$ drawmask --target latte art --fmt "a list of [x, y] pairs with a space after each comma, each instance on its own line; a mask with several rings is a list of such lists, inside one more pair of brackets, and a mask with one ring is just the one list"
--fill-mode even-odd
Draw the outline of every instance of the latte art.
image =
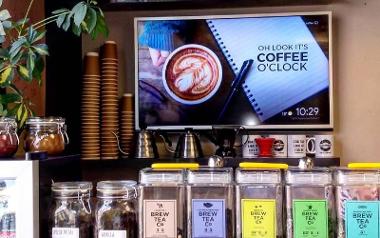
[[215, 87], [220, 79], [220, 74], [218, 65], [214, 58], [210, 56], [208, 52], [198, 48], [187, 48], [178, 52], [169, 60], [166, 70], [166, 82], [171, 91], [177, 96], [185, 100], [198, 100], [206, 96], [215, 89]]

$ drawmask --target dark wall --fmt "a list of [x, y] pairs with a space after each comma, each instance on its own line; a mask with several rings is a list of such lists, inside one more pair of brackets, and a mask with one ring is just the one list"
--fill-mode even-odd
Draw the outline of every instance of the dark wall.
[[[80, 110], [81, 80], [82, 64], [81, 53], [82, 49], [81, 44], [81, 38], [77, 37], [71, 32], [66, 32], [57, 28], [55, 24], [50, 24], [47, 29], [46, 42], [50, 49], [50, 55], [46, 60], [46, 116], [61, 116], [66, 118], [70, 143], [66, 151], [69, 154], [78, 153], [80, 148]], [[46, 16], [50, 16], [52, 11], [63, 7], [71, 8], [78, 0], [54, 0], [45, 2], [45, 6]]]

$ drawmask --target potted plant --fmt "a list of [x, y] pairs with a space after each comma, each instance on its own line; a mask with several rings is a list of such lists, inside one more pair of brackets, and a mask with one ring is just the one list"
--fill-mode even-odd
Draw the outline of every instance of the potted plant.
[[[79, 36], [83, 33], [88, 34], [94, 39], [100, 34], [108, 35], [108, 29], [106, 24], [104, 15], [96, 0], [86, 0], [79, 2], [71, 9], [64, 8], [53, 11], [51, 16], [45, 18], [37, 22], [30, 22], [28, 16], [34, 0], [30, 0], [29, 4], [24, 17], [22, 19], [14, 20], [7, 9], [0, 10], [0, 43], [3, 45], [0, 48], [0, 87], [4, 93], [0, 94], [0, 116], [15, 116], [19, 129], [23, 128], [27, 118], [34, 115], [32, 108], [32, 103], [14, 83], [18, 80], [22, 80], [28, 82], [37, 81], [41, 86], [43, 70], [45, 66], [44, 57], [49, 54], [47, 45], [43, 41], [46, 32], [45, 25], [56, 23], [57, 27], [65, 31], [72, 31], [73, 34]], [[0, 8], [2, 5], [3, 0], [0, 0]]]

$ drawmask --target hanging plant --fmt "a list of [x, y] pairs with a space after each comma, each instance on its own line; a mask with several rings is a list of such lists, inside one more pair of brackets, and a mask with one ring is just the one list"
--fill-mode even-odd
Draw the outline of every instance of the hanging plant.
[[[32, 108], [33, 104], [23, 93], [15, 84], [15, 80], [22, 80], [28, 82], [37, 81], [40, 86], [42, 83], [42, 76], [45, 65], [45, 57], [49, 55], [48, 46], [43, 41], [46, 33], [45, 26], [52, 23], [56, 23], [57, 27], [65, 31], [71, 30], [74, 35], [88, 34], [94, 39], [100, 34], [108, 37], [108, 30], [103, 12], [95, 0], [88, 0], [79, 2], [71, 9], [64, 8], [53, 11], [52, 15], [35, 23], [30, 22], [28, 16], [34, 0], [30, 0], [25, 17], [16, 21], [12, 20], [10, 13], [7, 9], [0, 10], [0, 43], [4, 45], [0, 50], [0, 88], [5, 89], [6, 93], [0, 95], [0, 116], [14, 116], [18, 123], [20, 129], [24, 127], [27, 118], [34, 115]], [[0, 0], [0, 7], [2, 6], [3, 0]]]

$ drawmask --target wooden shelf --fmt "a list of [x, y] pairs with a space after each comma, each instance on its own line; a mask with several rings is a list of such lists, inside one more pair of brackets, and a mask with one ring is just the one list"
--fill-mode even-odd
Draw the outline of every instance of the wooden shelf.
[[332, 2], [332, 0], [147, 0], [143, 2], [131, 1], [126, 0], [121, 2], [113, 1], [111, 0], [111, 2], [105, 1], [101, 4], [103, 9], [106, 11], [114, 11], [137, 10], [156, 10], [179, 9], [189, 9], [212, 8], [228, 8], [251, 7], [279, 6], [313, 5], [323, 5], [328, 4]]

